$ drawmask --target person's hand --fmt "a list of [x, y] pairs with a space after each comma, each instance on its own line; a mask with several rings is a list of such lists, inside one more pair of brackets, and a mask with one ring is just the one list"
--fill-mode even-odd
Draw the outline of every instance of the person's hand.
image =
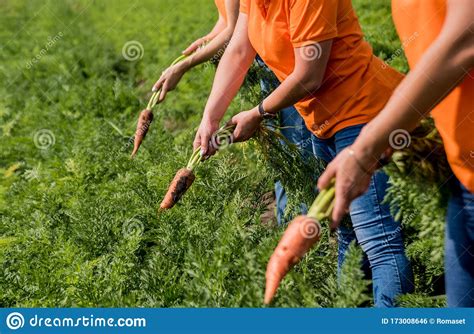
[[183, 54], [187, 56], [188, 56], [193, 53], [199, 48], [205, 44], [206, 44], [207, 40], [203, 37], [198, 39], [189, 45], [182, 53]]
[[161, 90], [158, 102], [162, 102], [166, 96], [167, 92], [174, 90], [184, 74], [187, 70], [185, 62], [180, 62], [166, 69], [162, 74], [158, 81], [153, 85], [152, 91], [155, 92], [161, 89]]
[[256, 131], [260, 125], [262, 118], [257, 108], [255, 108], [250, 110], [241, 112], [238, 114], [232, 117], [228, 124], [232, 124], [236, 126], [233, 133], [233, 142], [242, 142], [247, 140], [251, 138]]
[[[248, 111], [244, 111], [234, 116], [226, 125], [234, 125], [235, 127], [231, 136], [230, 142], [240, 142], [245, 141], [252, 137], [252, 136], [258, 128], [262, 119], [257, 109], [255, 108]], [[215, 154], [219, 148], [219, 145], [213, 137], [219, 129], [219, 122], [214, 120], [210, 120], [204, 117], [196, 134], [196, 136], [193, 144], [194, 150], [201, 146], [201, 156], [206, 159]]]
[[214, 134], [219, 128], [219, 121], [209, 119], [204, 117], [202, 120], [200, 125], [197, 131], [193, 145], [194, 150], [201, 147], [201, 156], [205, 159], [216, 153], [216, 149], [211, 143], [211, 139]]
[[335, 204], [332, 216], [331, 230], [336, 228], [342, 219], [348, 212], [350, 203], [356, 198], [366, 192], [369, 186], [371, 177], [376, 169], [375, 159], [365, 158], [355, 152], [349, 147], [339, 153], [336, 157], [326, 168], [324, 172], [320, 177], [318, 181], [318, 188], [321, 189], [328, 187], [332, 179], [336, 178], [335, 191]]

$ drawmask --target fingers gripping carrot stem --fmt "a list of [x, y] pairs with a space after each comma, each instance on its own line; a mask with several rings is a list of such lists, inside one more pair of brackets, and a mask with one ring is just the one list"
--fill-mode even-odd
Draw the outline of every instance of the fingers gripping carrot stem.
[[292, 220], [282, 237], [278, 245], [270, 258], [266, 272], [266, 283], [264, 303], [269, 304], [273, 298], [278, 288], [280, 282], [293, 266], [299, 262], [300, 260], [311, 248], [315, 244], [320, 240], [321, 228], [320, 221], [330, 217], [334, 206], [335, 192], [335, 184], [333, 179], [330, 185], [327, 189], [322, 190], [313, 203], [307, 215], [301, 215]]

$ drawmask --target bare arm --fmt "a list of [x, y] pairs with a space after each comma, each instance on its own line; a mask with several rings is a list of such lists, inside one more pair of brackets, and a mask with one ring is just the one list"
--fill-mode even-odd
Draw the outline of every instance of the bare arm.
[[[247, 15], [241, 14], [242, 20], [242, 25], [240, 25], [240, 19], [232, 41], [222, 60], [217, 72], [212, 92], [205, 110], [203, 121], [207, 124], [214, 124], [208, 128], [215, 129], [241, 85], [255, 54], [247, 35]], [[265, 99], [263, 106], [267, 113], [276, 113], [282, 109], [292, 105], [316, 91], [320, 86], [322, 82], [331, 50], [332, 40], [322, 42], [294, 49], [295, 59], [295, 67], [293, 71], [270, 96]], [[250, 138], [256, 130], [261, 121], [261, 117], [257, 106], [251, 110], [242, 112], [232, 118], [231, 122], [235, 124], [234, 141], [244, 141]], [[204, 149], [202, 154], [212, 154], [215, 150], [208, 150], [203, 140], [195, 141], [195, 147], [201, 145]], [[318, 52], [319, 56], [311, 58], [312, 51]], [[242, 44], [233, 43], [238, 39]], [[244, 65], [244, 71], [238, 68]], [[252, 53], [244, 54], [251, 49]]]
[[[317, 44], [313, 44], [294, 49], [295, 59], [295, 67], [293, 71], [270, 96], [265, 99], [262, 104], [264, 109], [267, 113], [276, 113], [280, 110], [294, 104], [303, 98], [315, 93], [321, 85], [323, 80], [332, 46], [332, 40], [327, 40]], [[255, 133], [262, 119], [257, 106], [250, 110], [241, 112], [233, 117], [232, 121], [236, 126], [234, 133], [234, 142], [247, 140]], [[316, 50], [319, 52], [320, 56], [316, 57], [307, 56]]]
[[[160, 103], [166, 96], [167, 92], [175, 89], [182, 77], [187, 71], [196, 66], [203, 63], [224, 52], [227, 44], [231, 38], [234, 31], [238, 16], [239, 4], [239, 0], [226, 0], [227, 25], [221, 16], [210, 34], [205, 37], [205, 39], [212, 38], [210, 42], [201, 49], [197, 50], [205, 41], [204, 38], [199, 39], [192, 43], [183, 53], [191, 56], [175, 65], [170, 67], [164, 71], [160, 78], [153, 87], [154, 92], [161, 88], [161, 93], [159, 99]], [[196, 50], [195, 54], [191, 54]]]
[[474, 65], [474, 24], [472, 6], [472, 0], [449, 0], [445, 23], [440, 34], [421, 58], [418, 64], [407, 76], [399, 86], [381, 113], [365, 127], [351, 148], [342, 151], [328, 167], [318, 182], [318, 187], [324, 188], [328, 185], [331, 178], [336, 177], [336, 201], [333, 216], [334, 223], [338, 223], [343, 216], [351, 201], [366, 191], [371, 175], [362, 171], [361, 164], [369, 172], [374, 173], [374, 162], [388, 146], [390, 134], [397, 129], [411, 130], [415, 128], [420, 119], [426, 115], [448, 94], [452, 91]]
[[214, 38], [221, 32], [226, 28], [226, 24], [224, 18], [220, 15], [219, 14], [219, 18], [212, 30], [205, 36], [201, 38], [204, 40], [211, 40]]
[[222, 56], [222, 55], [234, 32], [239, 13], [239, 0], [226, 0], [226, 4], [227, 24], [225, 24], [224, 19], [220, 16], [218, 23], [218, 27], [205, 38], [211, 41], [207, 45], [182, 62], [182, 66], [188, 69], [207, 61], [217, 56]]
[[197, 50], [202, 46], [213, 39], [220, 33], [225, 30], [227, 25], [225, 21], [221, 15], [220, 14], [218, 20], [213, 28], [210, 33], [203, 37], [201, 37], [197, 39], [188, 46], [182, 53], [185, 55], [189, 55], [196, 51]]
[[209, 140], [217, 128], [226, 111], [242, 84], [248, 70], [256, 55], [256, 53], [251, 44], [248, 38], [247, 30], [248, 24], [247, 15], [240, 13], [237, 23], [235, 31], [231, 40], [219, 64], [214, 80], [213, 86], [205, 108], [202, 121], [195, 138], [194, 145], [195, 148], [201, 146], [203, 154], [207, 154]]
[[[328, 40], [319, 43], [310, 45], [303, 47], [294, 49], [295, 61], [295, 67], [292, 73], [264, 100], [263, 105], [266, 112], [275, 113], [296, 103], [307, 96], [316, 92], [319, 88], [323, 80], [332, 46], [332, 40]], [[314, 53], [313, 52], [317, 52], [316, 57], [307, 56]]]
[[397, 129], [413, 130], [421, 119], [425, 116], [462, 81], [474, 64], [474, 16], [472, 0], [450, 0], [448, 3], [447, 16], [441, 33], [422, 57], [417, 65], [407, 76], [396, 90], [384, 109], [363, 131], [363, 135], [354, 145], [354, 149], [360, 150], [364, 156], [380, 156], [388, 145], [390, 133]]

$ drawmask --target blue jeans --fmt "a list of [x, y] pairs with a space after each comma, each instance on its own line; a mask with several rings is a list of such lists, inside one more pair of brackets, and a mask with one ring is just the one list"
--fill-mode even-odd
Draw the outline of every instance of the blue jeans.
[[[279, 124], [281, 134], [291, 143], [296, 145], [303, 154], [312, 154], [312, 150], [311, 139], [312, 135], [305, 125], [304, 121], [295, 108], [292, 106], [279, 111]], [[286, 223], [285, 216], [285, 210], [288, 202], [288, 198], [285, 190], [280, 181], [276, 181], [274, 191], [275, 189], [276, 205], [276, 213], [278, 225]], [[272, 92], [280, 83], [274, 75], [270, 75], [270, 78], [261, 79], [260, 83], [263, 95], [266, 96]], [[257, 57], [257, 61], [262, 68], [270, 72], [270, 69], [264, 64], [262, 60]], [[307, 211], [306, 204], [302, 203], [300, 212], [304, 215]]]
[[[394, 306], [396, 295], [412, 292], [414, 288], [413, 277], [411, 266], [405, 254], [401, 225], [392, 218], [388, 205], [382, 203], [386, 192], [388, 177], [384, 172], [378, 171], [372, 177], [368, 191], [353, 201], [350, 206], [350, 215], [352, 222], [352, 227], [342, 226], [338, 228], [338, 267], [340, 268], [344, 260], [348, 246], [354, 239], [358, 242], [367, 257], [372, 275], [374, 301], [375, 307], [389, 307]], [[353, 143], [364, 125], [357, 125], [340, 130], [332, 137], [328, 139], [320, 139], [313, 136], [313, 154], [329, 163], [342, 150]]]
[[[294, 107], [290, 107], [284, 109], [279, 112], [280, 128], [281, 126], [280, 132], [289, 142], [296, 145], [303, 155], [312, 153], [311, 139], [312, 135], [307, 128], [302, 118]], [[287, 194], [283, 186], [279, 180], [275, 184], [276, 207], [277, 211], [277, 221], [279, 225], [286, 223], [285, 216], [285, 211], [288, 200]], [[303, 203], [301, 203], [300, 213], [303, 214], [307, 213], [307, 206]]]
[[474, 307], [474, 194], [469, 192], [457, 179], [452, 186], [452, 195], [449, 202], [447, 216], [447, 224], [445, 232], [445, 275], [448, 307]]

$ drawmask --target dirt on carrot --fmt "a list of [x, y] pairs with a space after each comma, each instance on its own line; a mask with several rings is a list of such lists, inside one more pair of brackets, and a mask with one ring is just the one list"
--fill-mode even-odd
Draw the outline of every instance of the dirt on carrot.
[[139, 119], [137, 123], [137, 126], [134, 139], [134, 146], [133, 151], [131, 155], [132, 159], [135, 156], [141, 144], [147, 133], [151, 123], [152, 123], [154, 117], [152, 111], [149, 109], [144, 109], [140, 114]]
[[189, 188], [195, 180], [195, 176], [192, 170], [187, 168], [181, 168], [176, 174], [171, 183], [165, 196], [160, 205], [160, 209], [164, 210], [167, 209], [171, 209], [181, 198], [184, 194]]

